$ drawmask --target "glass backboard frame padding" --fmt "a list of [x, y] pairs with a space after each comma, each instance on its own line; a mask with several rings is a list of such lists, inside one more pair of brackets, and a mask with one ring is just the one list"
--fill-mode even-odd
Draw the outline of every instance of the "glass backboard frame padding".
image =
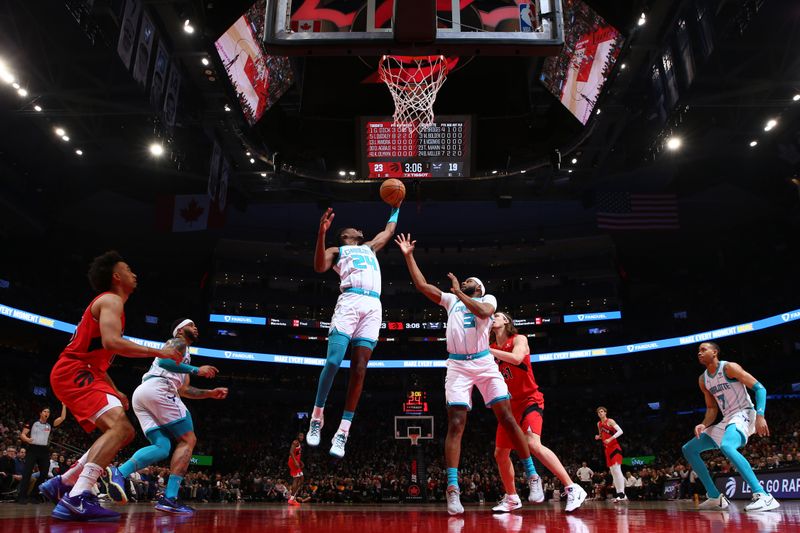
[[412, 431], [419, 431], [418, 436], [418, 440], [433, 440], [435, 436], [434, 425], [434, 416], [403, 415], [394, 417], [394, 438], [397, 440], [412, 440]]
[[[562, 0], [448, 0], [438, 0], [436, 39], [430, 43], [399, 43], [394, 38], [392, 24], [393, 0], [268, 0], [263, 41], [268, 53], [275, 55], [301, 56], [312, 55], [342, 56], [425, 55], [470, 56], [480, 55], [497, 56], [546, 56], [559, 54], [564, 42]], [[481, 9], [491, 9], [488, 14]]]

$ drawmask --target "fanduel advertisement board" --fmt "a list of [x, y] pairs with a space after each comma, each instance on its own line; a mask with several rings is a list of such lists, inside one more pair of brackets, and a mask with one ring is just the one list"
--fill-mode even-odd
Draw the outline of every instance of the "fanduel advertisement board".
[[[786, 499], [800, 499], [800, 469], [785, 471], [777, 471], [757, 472], [756, 476], [766, 491], [771, 494], [779, 500]], [[738, 473], [719, 475], [715, 478], [715, 483], [718, 489], [730, 499], [747, 500], [751, 499], [752, 495], [751, 489]]]

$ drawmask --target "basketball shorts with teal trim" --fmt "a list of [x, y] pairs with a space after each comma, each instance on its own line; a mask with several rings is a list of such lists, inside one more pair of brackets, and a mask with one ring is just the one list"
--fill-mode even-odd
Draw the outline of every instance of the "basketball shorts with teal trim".
[[373, 341], [378, 340], [382, 317], [382, 307], [380, 299], [370, 296], [353, 293], [342, 293], [338, 298], [331, 323], [331, 331], [335, 330], [349, 337], [351, 342], [359, 339]]
[[479, 391], [487, 407], [498, 401], [510, 399], [508, 388], [492, 356], [486, 356], [478, 359], [468, 360], [461, 360], [447, 359], [446, 364], [445, 389], [447, 406], [466, 406], [468, 410], [472, 408], [472, 390], [475, 386]]
[[192, 430], [191, 419], [187, 409], [175, 387], [168, 380], [157, 378], [151, 378], [137, 387], [132, 395], [132, 404], [134, 412], [145, 434], [154, 429], [160, 428], [166, 431], [174, 437], [179, 437], [184, 433]]
[[725, 417], [718, 423], [707, 427], [703, 432], [709, 435], [720, 448], [726, 430], [729, 425], [734, 425], [743, 436], [745, 445], [750, 436], [755, 432], [755, 427], [756, 413], [754, 409], [747, 409], [734, 412]]

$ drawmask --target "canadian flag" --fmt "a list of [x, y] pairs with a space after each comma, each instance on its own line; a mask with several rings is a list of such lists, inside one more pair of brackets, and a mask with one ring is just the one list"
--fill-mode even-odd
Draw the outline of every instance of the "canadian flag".
[[156, 227], [162, 231], [181, 232], [202, 231], [208, 228], [221, 227], [224, 223], [224, 214], [220, 212], [215, 202], [211, 202], [207, 194], [197, 194], [195, 195], [180, 195], [161, 197], [157, 199], [156, 214]]
[[290, 28], [295, 32], [321, 32], [321, 21], [317, 20], [296, 20], [290, 22]]

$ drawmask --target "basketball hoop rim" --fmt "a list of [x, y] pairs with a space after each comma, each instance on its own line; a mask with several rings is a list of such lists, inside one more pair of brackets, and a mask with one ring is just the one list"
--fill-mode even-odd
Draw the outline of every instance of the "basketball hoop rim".
[[411, 442], [411, 446], [418, 446], [421, 435], [411, 435], [410, 433], [409, 438]]

